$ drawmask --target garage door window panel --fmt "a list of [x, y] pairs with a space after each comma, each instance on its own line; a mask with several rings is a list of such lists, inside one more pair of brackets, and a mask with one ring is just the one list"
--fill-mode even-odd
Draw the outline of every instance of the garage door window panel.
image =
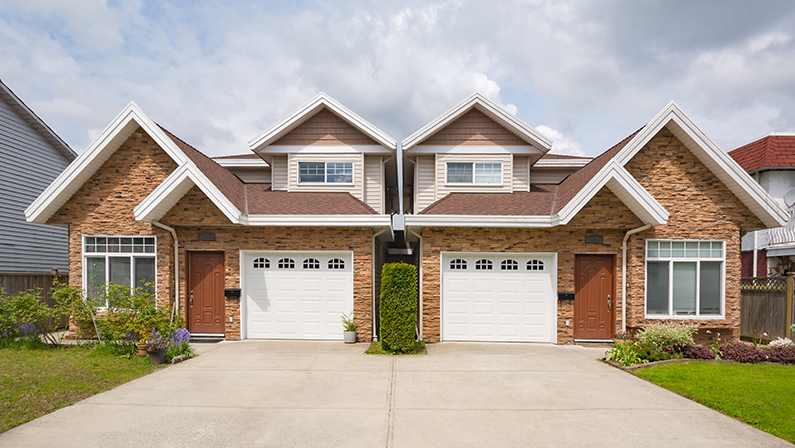
[[487, 259], [481, 259], [476, 261], [475, 265], [475, 269], [478, 270], [492, 270], [493, 268], [493, 262]]
[[256, 269], [265, 269], [270, 268], [270, 263], [269, 259], [265, 258], [255, 258], [253, 262], [253, 267]]
[[345, 261], [341, 259], [337, 258], [333, 258], [335, 259], [331, 259], [328, 263], [328, 269], [333, 270], [341, 270], [345, 269]]
[[518, 269], [518, 263], [516, 260], [510, 259], [506, 259], [508, 260], [503, 260], [501, 263], [501, 270], [506, 271], [517, 271]]
[[724, 294], [723, 281], [725, 273], [725, 250], [723, 241], [682, 241], [648, 240], [647, 244], [646, 281], [646, 313], [648, 317], [677, 318], [721, 317], [724, 304]]
[[467, 268], [467, 264], [466, 260], [460, 259], [455, 259], [450, 262], [450, 269], [453, 270], [466, 270]]
[[308, 258], [310, 259], [305, 259], [303, 262], [303, 269], [311, 270], [314, 269], [320, 269], [320, 261], [314, 258]]
[[293, 259], [289, 258], [283, 258], [278, 261], [278, 268], [281, 269], [294, 269], [295, 267], [295, 262]]

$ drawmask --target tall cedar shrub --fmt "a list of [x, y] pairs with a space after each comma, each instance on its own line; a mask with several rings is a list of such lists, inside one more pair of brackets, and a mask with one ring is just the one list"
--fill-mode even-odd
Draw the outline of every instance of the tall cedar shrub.
[[382, 349], [387, 352], [407, 353], [414, 348], [415, 336], [415, 327], [417, 307], [417, 286], [414, 266], [403, 263], [388, 263], [383, 266], [382, 273], [380, 304], [380, 337]]

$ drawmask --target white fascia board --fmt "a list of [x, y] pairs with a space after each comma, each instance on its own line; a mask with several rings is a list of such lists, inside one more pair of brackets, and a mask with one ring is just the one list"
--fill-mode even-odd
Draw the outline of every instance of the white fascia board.
[[260, 135], [248, 142], [250, 148], [256, 152], [269, 145], [288, 132], [299, 125], [325, 107], [357, 129], [391, 150], [396, 150], [397, 142], [385, 133], [324, 93], [321, 92], [288, 116], [275, 124]]
[[580, 168], [586, 165], [592, 161], [592, 159], [582, 158], [584, 159], [545, 159], [541, 158], [533, 164], [531, 168]]
[[356, 153], [375, 154], [392, 155], [393, 152], [381, 145], [310, 145], [306, 146], [296, 145], [271, 145], [262, 151], [271, 154], [300, 154], [304, 153], [331, 154], [351, 154]]
[[416, 146], [450, 123], [471, 110], [472, 108], [476, 108], [502, 125], [512, 130], [521, 138], [545, 153], [551, 149], [552, 141], [547, 137], [509, 113], [480, 94], [475, 93], [422, 128], [404, 140], [402, 146], [404, 151], [410, 151]]
[[558, 215], [550, 216], [502, 215], [405, 215], [405, 227], [501, 227], [548, 228], [556, 226], [560, 224]]
[[271, 166], [266, 162], [259, 158], [255, 159], [212, 159], [222, 167], [237, 167], [241, 168], [248, 167], [258, 167], [258, 168]]
[[254, 226], [318, 226], [327, 227], [331, 226], [348, 227], [384, 227], [391, 228], [392, 223], [390, 215], [248, 215], [242, 217], [242, 224]]
[[131, 134], [139, 126], [179, 165], [189, 161], [187, 157], [174, 143], [134, 102], [130, 102], [111, 122], [93, 142], [51, 183], [25, 211], [26, 219], [30, 222], [44, 223], [88, 180]]
[[[680, 130], [682, 134], [676, 136], [697, 157], [767, 226], [771, 228], [786, 225], [788, 218], [786, 210], [779, 204], [746, 172], [696, 125], [675, 103], [671, 102], [646, 125], [616, 156], [613, 160], [623, 166], [637, 154], [662, 128], [667, 126], [675, 134]], [[683, 135], [689, 138], [683, 139]]]
[[412, 151], [412, 155], [425, 154], [506, 154], [529, 155], [537, 155], [544, 153], [532, 145], [507, 145], [503, 146], [497, 145], [418, 145]]
[[179, 201], [189, 189], [195, 185], [199, 187], [202, 191], [232, 223], [237, 224], [242, 221], [242, 214], [206, 177], [191, 161], [181, 166], [170, 175], [143, 200], [134, 210], [136, 220], [149, 222], [159, 219]]
[[607, 185], [628, 207], [637, 216], [646, 224], [660, 225], [666, 223], [669, 215], [663, 206], [646, 190], [620, 165], [612, 160], [598, 172], [559, 213], [561, 224], [566, 226], [577, 214], [598, 192], [601, 188]]

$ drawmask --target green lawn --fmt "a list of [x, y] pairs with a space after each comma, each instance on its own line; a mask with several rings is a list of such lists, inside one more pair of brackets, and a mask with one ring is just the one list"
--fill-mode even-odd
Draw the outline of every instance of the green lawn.
[[161, 367], [150, 365], [148, 357], [134, 357], [130, 359], [120, 357], [108, 350], [100, 350], [77, 346], [65, 348], [51, 349], [0, 349], [0, 433], [46, 414], [149, 373]]
[[757, 365], [749, 364], [695, 362], [684, 364], [670, 364], [638, 370], [637, 375], [663, 387], [686, 396], [706, 406], [736, 418], [759, 429], [791, 442], [795, 442], [795, 366], [761, 364]]

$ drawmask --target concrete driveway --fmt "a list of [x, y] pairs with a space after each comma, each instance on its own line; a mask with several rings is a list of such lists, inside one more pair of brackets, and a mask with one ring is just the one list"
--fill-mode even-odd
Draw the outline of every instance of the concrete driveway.
[[310, 342], [243, 341], [200, 346], [201, 355], [60, 410], [0, 435], [0, 446], [170, 446], [363, 446], [367, 447], [472, 446], [679, 446], [718, 447], [791, 446], [786, 442], [597, 361], [605, 349], [529, 344], [437, 344], [429, 347], [429, 356], [394, 357], [362, 355], [366, 345]]

